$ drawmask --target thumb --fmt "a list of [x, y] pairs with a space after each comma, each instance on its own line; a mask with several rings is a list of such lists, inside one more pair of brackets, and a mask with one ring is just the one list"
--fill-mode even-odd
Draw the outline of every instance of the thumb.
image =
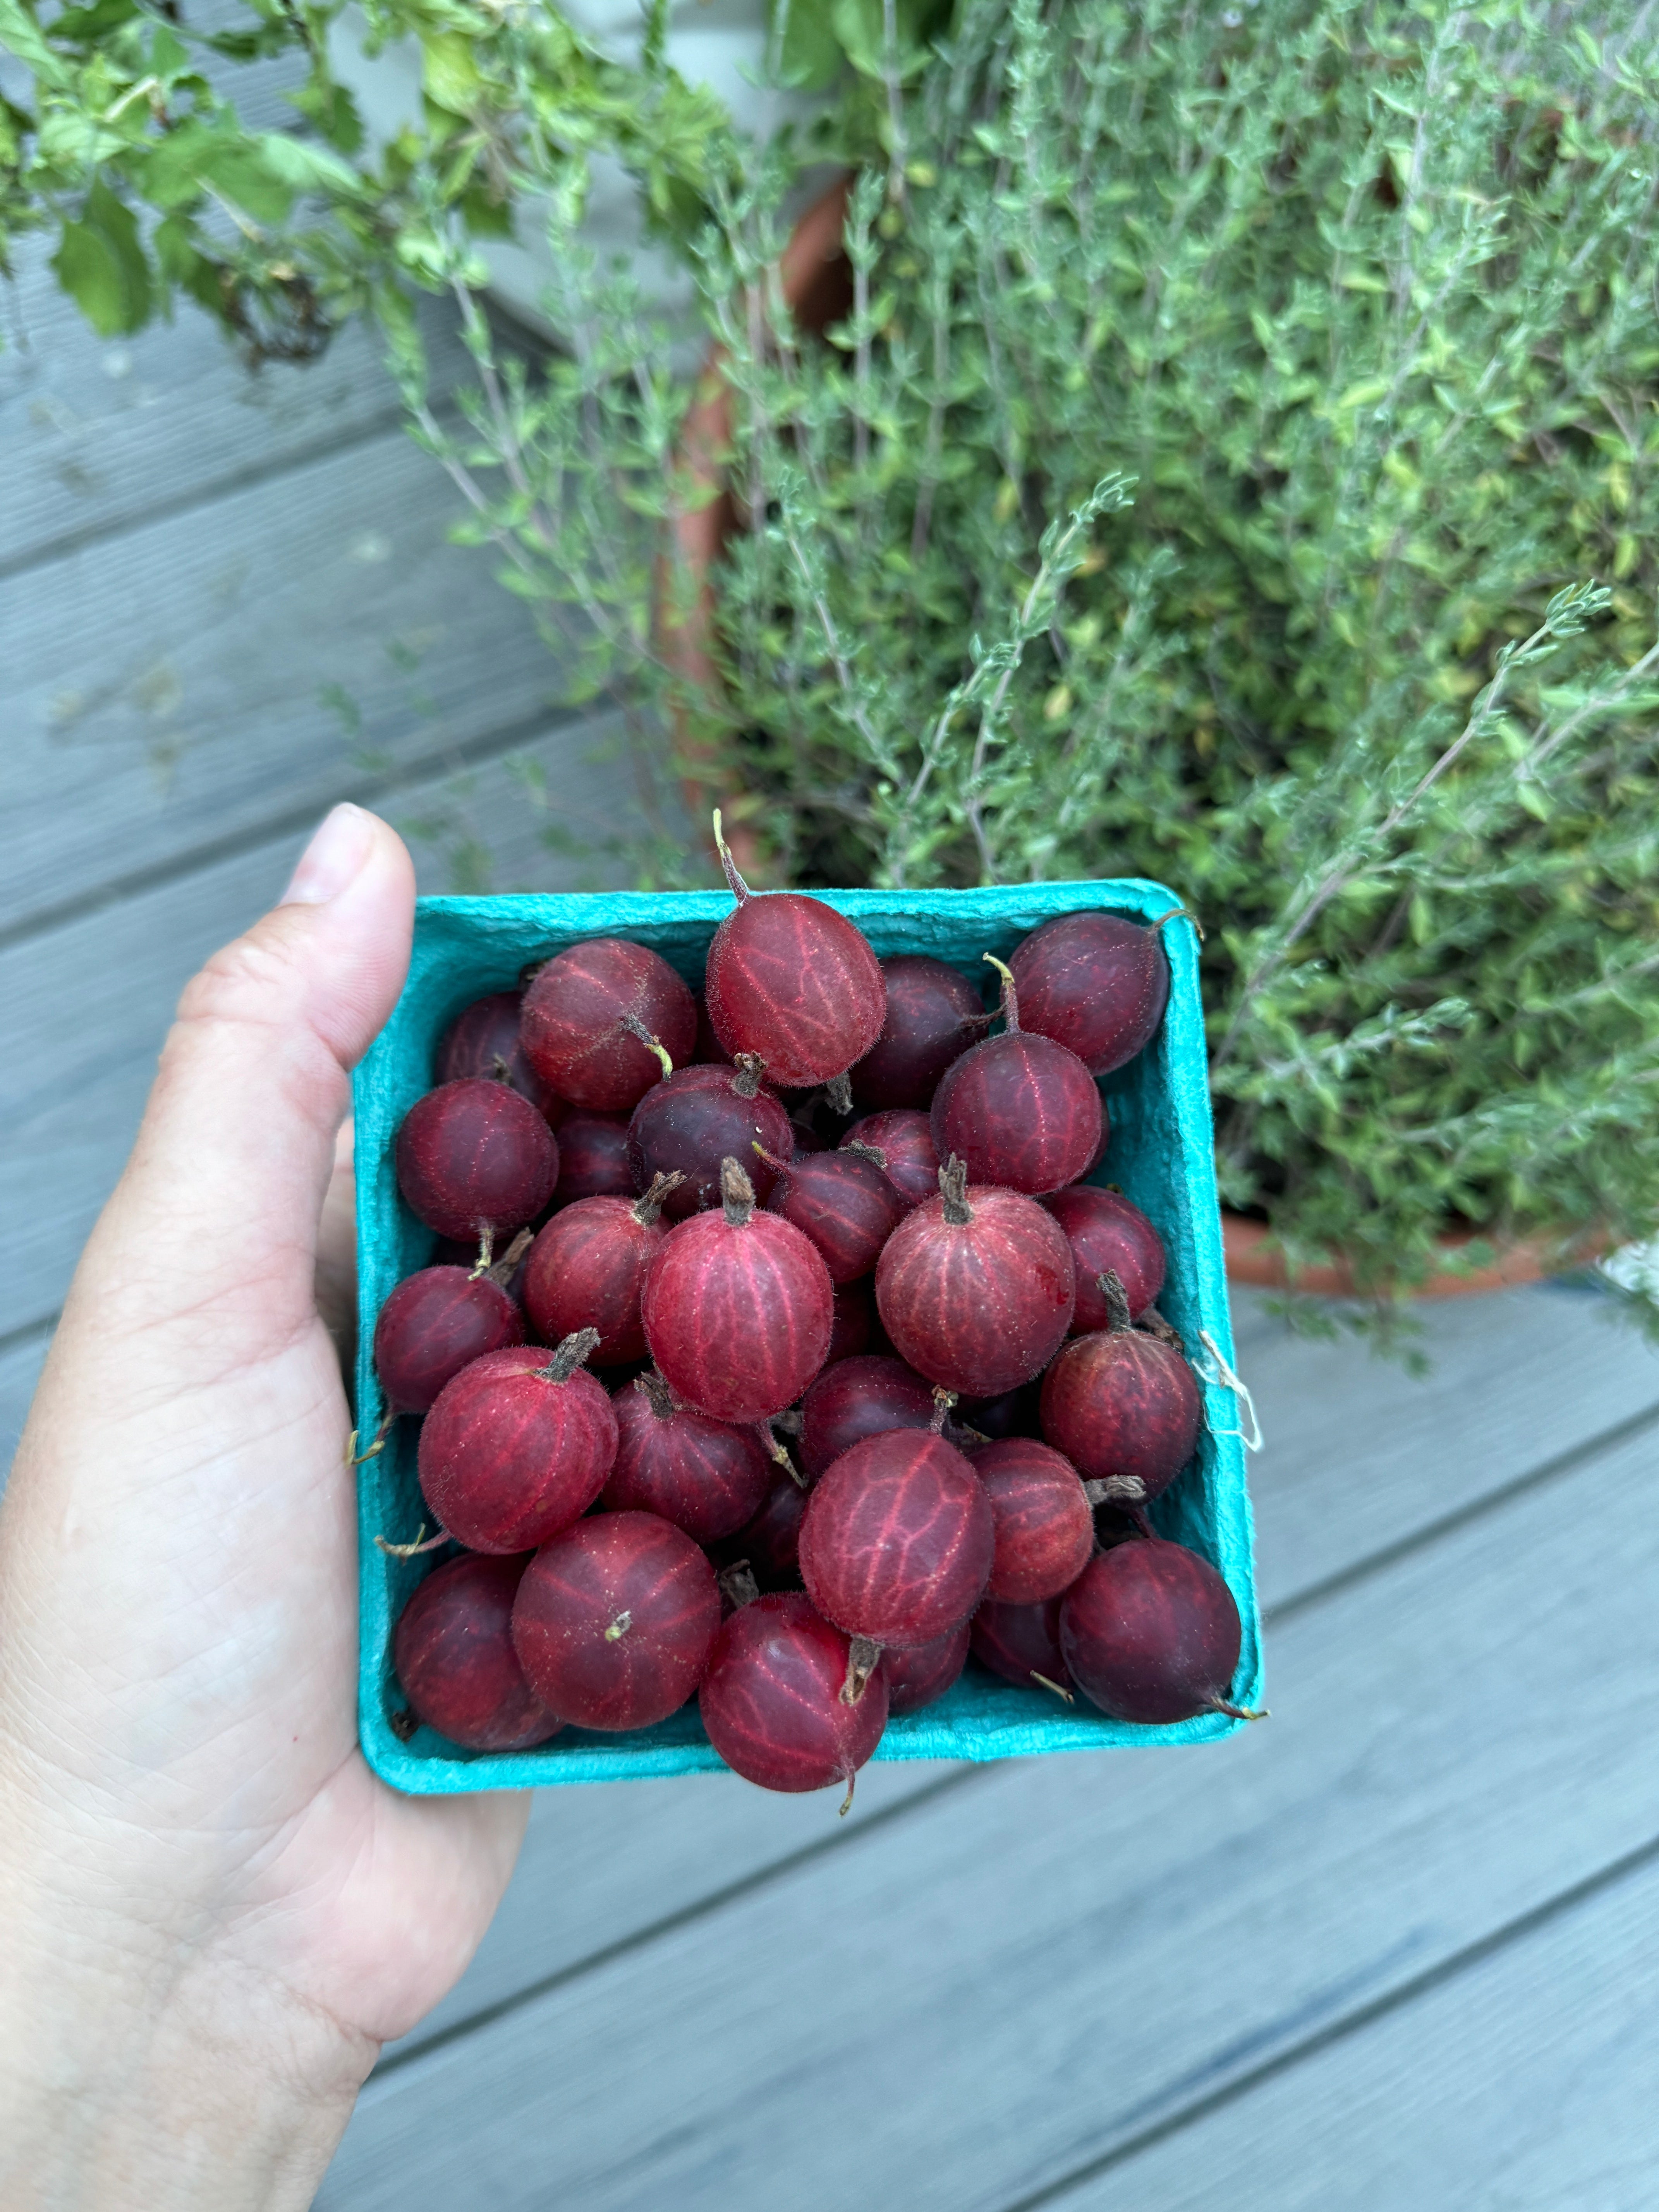
[[405, 847], [386, 823], [353, 805], [331, 811], [305, 851], [282, 902], [210, 961], [184, 991], [132, 1157], [82, 1261], [66, 1321], [73, 1316], [83, 1284], [95, 1281], [99, 1330], [143, 1329], [153, 1350], [169, 1320], [185, 1320], [192, 1354], [169, 1345], [170, 1357], [238, 1364], [283, 1349], [312, 1320], [317, 1228], [349, 1094], [348, 1073], [392, 1012], [407, 971], [412, 929], [415, 874]]

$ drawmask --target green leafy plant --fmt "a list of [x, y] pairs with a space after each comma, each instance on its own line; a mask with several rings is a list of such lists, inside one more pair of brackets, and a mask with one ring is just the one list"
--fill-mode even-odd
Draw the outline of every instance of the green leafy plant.
[[[1415, 9], [1302, 0], [1229, 10], [969, 2], [931, 67], [907, 84], [848, 216], [850, 307], [822, 346], [793, 327], [775, 283], [777, 194], [751, 172], [695, 245], [702, 293], [733, 398], [727, 468], [745, 510], [714, 574], [711, 617], [685, 577], [653, 612], [653, 564], [698, 481], [672, 462], [684, 392], [618, 285], [594, 276], [585, 337], [540, 380], [504, 374], [449, 460], [526, 593], [575, 615], [589, 644], [583, 683], [654, 697], [687, 738], [686, 766], [712, 758], [792, 879], [917, 884], [1143, 872], [1167, 882], [1203, 917], [1222, 1188], [1304, 1264], [1340, 1252], [1383, 1298], [1429, 1273], [1448, 1229], [1478, 1231], [1464, 1264], [1530, 1231], [1650, 1237], [1659, 1218], [1659, 846], [1654, 465], [1659, 459], [1654, 47], [1634, 11], [1607, 10], [1596, 39], [1525, 0]], [[686, 684], [688, 634], [715, 679]]]

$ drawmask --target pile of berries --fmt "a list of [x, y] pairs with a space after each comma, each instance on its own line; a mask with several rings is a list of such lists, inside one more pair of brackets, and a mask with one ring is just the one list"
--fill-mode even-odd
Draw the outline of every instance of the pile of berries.
[[1152, 1223], [1115, 1189], [1085, 1184], [1109, 1139], [1098, 1079], [1138, 1054], [1162, 1019], [1170, 977], [1158, 930], [1093, 911], [1045, 922], [1002, 964], [996, 1013], [963, 974], [928, 957], [878, 957], [850, 921], [806, 895], [750, 892], [726, 857], [736, 902], [710, 945], [702, 1001], [653, 950], [612, 938], [578, 944], [459, 1016], [396, 1139], [397, 1176], [407, 1206], [452, 1247], [386, 1298], [374, 1339], [387, 1417], [422, 1415], [417, 1479], [438, 1534], [389, 1552], [461, 1547], [416, 1588], [394, 1631], [404, 1735], [422, 1722], [459, 1746], [501, 1751], [540, 1744], [568, 1724], [605, 1732], [649, 1728], [696, 1697], [708, 1737], [731, 1767], [766, 1788], [804, 1791], [852, 1779], [896, 1715], [939, 1698], [973, 1658], [1011, 1682], [1146, 1724], [1224, 1710], [1241, 1649], [1241, 1621], [1224, 1581], [1201, 1556], [1156, 1535], [1144, 1510], [1188, 1465], [1200, 1434], [1200, 1394], [1176, 1334], [1157, 1310], [1166, 1259]]

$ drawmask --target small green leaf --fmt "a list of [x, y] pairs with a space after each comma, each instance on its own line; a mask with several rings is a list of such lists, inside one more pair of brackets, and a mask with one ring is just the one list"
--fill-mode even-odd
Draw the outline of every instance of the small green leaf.
[[52, 263], [60, 283], [100, 336], [111, 337], [135, 332], [148, 321], [152, 304], [152, 277], [134, 215], [100, 179], [88, 193], [82, 219], [64, 223], [58, 250]]

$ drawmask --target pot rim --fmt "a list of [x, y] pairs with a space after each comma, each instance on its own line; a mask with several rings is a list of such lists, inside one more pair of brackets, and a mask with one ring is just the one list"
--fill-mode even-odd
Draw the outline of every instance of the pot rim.
[[[1406, 1287], [1405, 1296], [1417, 1299], [1442, 1299], [1531, 1285], [1598, 1259], [1612, 1247], [1605, 1228], [1593, 1224], [1505, 1236], [1468, 1227], [1448, 1231], [1437, 1240], [1437, 1250], [1449, 1260], [1476, 1243], [1490, 1245], [1497, 1256], [1481, 1267], [1437, 1267], [1423, 1282]], [[1224, 1208], [1221, 1214], [1227, 1276], [1233, 1284], [1322, 1297], [1361, 1297], [1372, 1294], [1357, 1283], [1351, 1255], [1339, 1252], [1333, 1261], [1291, 1271], [1268, 1225]]]

